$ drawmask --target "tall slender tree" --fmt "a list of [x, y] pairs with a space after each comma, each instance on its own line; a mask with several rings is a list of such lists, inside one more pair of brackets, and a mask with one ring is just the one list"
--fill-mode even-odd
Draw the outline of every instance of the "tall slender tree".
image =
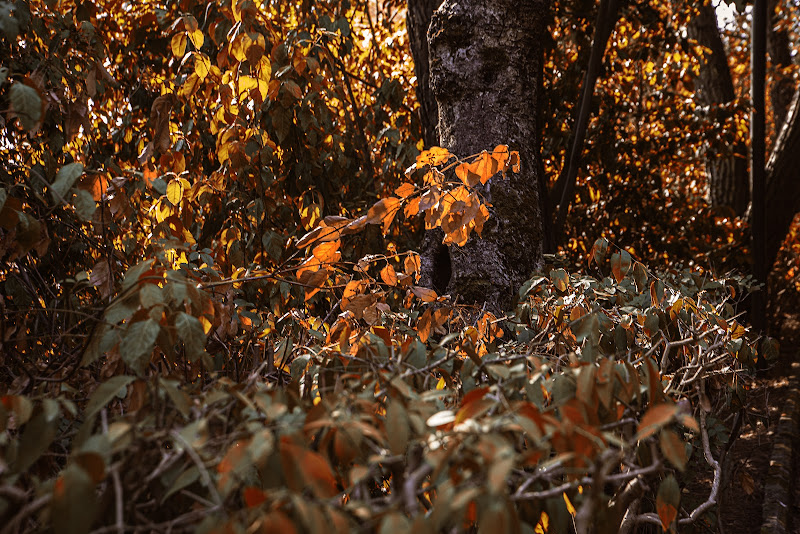
[[[731, 103], [736, 97], [726, 52], [717, 24], [715, 9], [711, 1], [707, 0], [697, 7], [698, 10], [688, 25], [688, 37], [707, 50], [697, 78], [697, 97], [700, 103], [707, 106], [718, 106]], [[738, 215], [744, 215], [750, 200], [750, 192], [746, 148], [742, 143], [732, 147], [732, 154], [717, 154], [710, 151], [707, 155], [707, 168], [709, 176], [709, 196], [712, 206], [728, 206]]]

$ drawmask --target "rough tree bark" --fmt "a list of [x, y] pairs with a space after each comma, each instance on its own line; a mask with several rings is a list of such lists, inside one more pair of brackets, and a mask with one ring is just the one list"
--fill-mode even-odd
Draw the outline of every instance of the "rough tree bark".
[[430, 58], [430, 85], [438, 104], [438, 122], [439, 144], [460, 156], [475, 154], [505, 143], [520, 152], [522, 170], [506, 179], [494, 178], [480, 191], [492, 206], [490, 220], [485, 224], [481, 238], [473, 236], [464, 247], [429, 246], [423, 250], [423, 278], [436, 282], [435, 286], [459, 297], [461, 302], [482, 305], [496, 313], [510, 307], [516, 290], [534, 271], [541, 268], [543, 234], [538, 172], [539, 146], [536, 105], [542, 66], [542, 49], [549, 2], [544, 0], [446, 0], [433, 15], [428, 34]]
[[790, 75], [783, 70], [792, 65], [791, 48], [791, 42], [787, 31], [780, 27], [781, 18], [778, 9], [778, 0], [769, 0], [768, 5], [770, 20], [767, 29], [767, 50], [771, 63], [773, 80], [770, 90], [771, 107], [773, 112], [776, 132], [779, 132], [786, 119], [794, 91], [794, 82]]
[[442, 2], [442, 0], [408, 0], [407, 5], [407, 27], [412, 55], [414, 60], [415, 72], [417, 80], [416, 93], [419, 106], [419, 114], [422, 127], [423, 139], [426, 148], [437, 145], [438, 141], [438, 135], [436, 130], [438, 122], [438, 113], [436, 101], [430, 86], [429, 54], [428, 50], [427, 33], [432, 15]]
[[[697, 95], [700, 103], [710, 106], [716, 106], [732, 102], [736, 96], [724, 46], [717, 24], [715, 9], [710, 1], [706, 1], [699, 8], [699, 12], [691, 21], [688, 27], [688, 36], [702, 46], [708, 48], [710, 52], [701, 66], [697, 82]], [[707, 154], [706, 166], [709, 174], [710, 200], [712, 206], [728, 206], [738, 215], [743, 215], [748, 207], [750, 196], [750, 189], [745, 146], [738, 145], [733, 148], [733, 154], [729, 156], [718, 156], [712, 153]]]
[[775, 143], [766, 167], [767, 180], [765, 224], [766, 239], [765, 246], [766, 265], [771, 269], [795, 215], [800, 209], [800, 90], [794, 95], [786, 120]]

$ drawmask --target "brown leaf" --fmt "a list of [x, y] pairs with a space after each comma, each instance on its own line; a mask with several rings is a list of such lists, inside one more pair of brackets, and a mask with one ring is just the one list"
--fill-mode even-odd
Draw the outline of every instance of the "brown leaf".
[[669, 423], [678, 412], [680, 408], [675, 404], [670, 404], [664, 403], [651, 406], [642, 418], [637, 429], [637, 438], [641, 440], [655, 433], [660, 428]]
[[411, 289], [415, 296], [416, 296], [424, 302], [434, 302], [438, 297], [437, 293], [434, 290], [418, 286], [413, 286]]

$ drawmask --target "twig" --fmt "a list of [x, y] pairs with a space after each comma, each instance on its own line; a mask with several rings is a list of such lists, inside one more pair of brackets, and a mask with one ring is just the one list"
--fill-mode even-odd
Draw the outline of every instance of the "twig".
[[1, 534], [10, 534], [17, 531], [17, 527], [28, 517], [34, 514], [47, 504], [52, 500], [52, 494], [48, 493], [29, 503], [25, 506], [17, 513], [0, 533]]
[[203, 462], [199, 456], [188, 441], [175, 430], [171, 430], [170, 435], [183, 444], [187, 453], [196, 465], [197, 466], [204, 484], [209, 490], [217, 507], [222, 507], [223, 502]]

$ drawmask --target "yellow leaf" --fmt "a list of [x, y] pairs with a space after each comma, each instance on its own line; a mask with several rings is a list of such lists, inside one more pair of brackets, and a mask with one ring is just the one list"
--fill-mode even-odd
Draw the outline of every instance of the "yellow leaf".
[[195, 54], [195, 72], [200, 80], [204, 80], [210, 71], [211, 68], [210, 59], [203, 54]]
[[195, 93], [200, 84], [200, 79], [196, 72], [190, 74], [178, 90], [178, 95], [182, 97], [189, 97]]
[[204, 41], [204, 36], [201, 30], [197, 29], [189, 33], [189, 38], [192, 42], [196, 50], [200, 50], [203, 45]]
[[180, 179], [174, 179], [168, 184], [166, 192], [167, 197], [170, 202], [173, 206], [178, 206], [183, 196], [184, 187]]
[[252, 44], [252, 39], [245, 33], [241, 33], [229, 44], [229, 54], [239, 62], [245, 61], [247, 51]]
[[269, 57], [264, 56], [260, 59], [259, 64], [258, 73], [259, 79], [265, 82], [270, 82], [272, 72]]
[[565, 502], [568, 513], [573, 517], [575, 517], [576, 511], [574, 507], [566, 493], [567, 492], [563, 492], [562, 495]]
[[184, 32], [180, 32], [172, 37], [171, 42], [171, 50], [175, 56], [181, 58], [185, 53], [187, 42], [187, 36]]

